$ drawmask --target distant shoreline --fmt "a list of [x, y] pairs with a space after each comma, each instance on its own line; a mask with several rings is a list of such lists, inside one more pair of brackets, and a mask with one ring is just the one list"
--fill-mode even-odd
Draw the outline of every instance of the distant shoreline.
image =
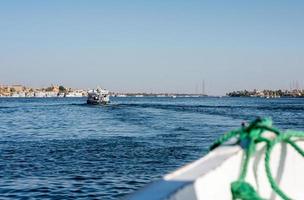
[[[54, 97], [52, 98], [58, 97], [62, 98], [67, 97], [87, 97], [89, 90], [87, 89], [75, 89], [68, 87], [56, 85], [52, 85], [48, 87], [40, 88], [36, 88], [28, 87], [21, 85], [10, 85], [8, 86], [0, 85], [0, 97], [23, 98], [47, 98]], [[177, 93], [158, 93], [136, 92], [131, 93], [129, 92], [113, 92], [109, 91], [111, 96], [120, 97], [204, 97], [208, 95], [204, 94], [197, 94]]]
[[232, 97], [251, 97], [270, 98], [285, 98], [283, 97], [292, 98], [303, 98], [304, 96], [304, 90], [300, 89], [282, 90], [256, 90], [256, 89], [252, 91], [245, 90], [239, 91], [234, 91], [226, 94], [227, 96]]
[[[201, 96], [193, 95], [195, 96], [188, 95], [182, 96], [184, 95], [172, 96], [164, 96], [150, 95], [146, 96], [138, 95], [110, 95], [111, 98], [173, 98], [171, 99], [180, 98], [225, 98], [238, 99], [236, 98], [243, 99], [241, 98], [246, 99], [250, 98], [253, 99], [300, 99], [304, 98], [304, 96], [299, 96], [295, 97], [293, 96], [273, 97], [269, 97], [249, 96], [205, 96]], [[47, 97], [22, 97], [4, 96], [0, 96], [0, 99], [68, 99], [79, 98], [77, 99], [84, 98], [88, 98], [85, 96], [77, 96], [61, 97], [57, 96]]]
[[[220, 97], [218, 96], [197, 95], [189, 95], [179, 94], [169, 95], [151, 94], [146, 95], [138, 94], [112, 94], [109, 96], [114, 97], [122, 98], [127, 97], [132, 97], [139, 98], [144, 97], [163, 98], [193, 98], [210, 97]], [[35, 99], [40, 98], [84, 98], [87, 96], [0, 96], [0, 98], [27, 98], [25, 99], [31, 98]]]

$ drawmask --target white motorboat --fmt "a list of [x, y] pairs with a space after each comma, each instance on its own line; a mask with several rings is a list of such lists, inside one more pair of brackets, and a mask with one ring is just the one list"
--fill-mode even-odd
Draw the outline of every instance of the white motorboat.
[[222, 142], [205, 156], [190, 164], [176, 171], [164, 176], [162, 179], [150, 184], [126, 198], [132, 200], [227, 200], [235, 199], [242, 200], [249, 200], [253, 199], [257, 200], [268, 199], [272, 200], [279, 199], [304, 199], [303, 185], [304, 175], [304, 160], [303, 156], [304, 142], [304, 132], [296, 132], [292, 131], [280, 132], [268, 125], [272, 123], [264, 122], [251, 125], [230, 133], [242, 132], [234, 135], [234, 138]]
[[108, 104], [110, 102], [110, 98], [109, 91], [98, 87], [97, 89], [91, 90], [88, 93], [87, 104], [97, 105], [102, 104]]

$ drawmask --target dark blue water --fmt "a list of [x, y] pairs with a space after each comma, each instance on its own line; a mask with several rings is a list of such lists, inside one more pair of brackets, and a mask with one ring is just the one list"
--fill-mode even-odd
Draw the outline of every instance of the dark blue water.
[[242, 98], [112, 98], [112, 104], [104, 107], [94, 106], [87, 106], [84, 99], [26, 99], [0, 98], [0, 199], [25, 199], [30, 198], [72, 199], [76, 197], [80, 199], [119, 199], [150, 182], [159, 178], [164, 174], [200, 157], [205, 154], [212, 141], [224, 132], [239, 127], [242, 121], [252, 120], [257, 116], [271, 116], [277, 126], [284, 129], [304, 129], [304, 99], [266, 99]]

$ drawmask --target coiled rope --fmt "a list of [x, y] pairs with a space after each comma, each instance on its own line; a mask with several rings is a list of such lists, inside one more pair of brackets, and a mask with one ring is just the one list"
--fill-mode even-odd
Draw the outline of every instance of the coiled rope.
[[[272, 121], [269, 119], [264, 119], [258, 118], [247, 126], [243, 125], [240, 129], [233, 131], [229, 132], [218, 139], [209, 149], [212, 150], [233, 138], [237, 138], [237, 144], [241, 145], [245, 152], [242, 163], [241, 168], [241, 172], [238, 180], [231, 183], [231, 188], [232, 196], [234, 200], [264, 200], [256, 191], [252, 185], [245, 181], [246, 176], [250, 159], [251, 156], [255, 153], [257, 144], [262, 142], [266, 144], [265, 159], [265, 168], [267, 177], [273, 191], [284, 200], [288, 200], [291, 199], [278, 185], [272, 175], [270, 168], [270, 156], [273, 149], [276, 144], [281, 143], [286, 143], [292, 146], [298, 153], [304, 157], [304, 152], [295, 142], [295, 140], [300, 139], [304, 139], [304, 132], [290, 131], [285, 132], [281, 132], [277, 129], [272, 127]], [[275, 137], [271, 138], [263, 136], [266, 131], [274, 133]]]

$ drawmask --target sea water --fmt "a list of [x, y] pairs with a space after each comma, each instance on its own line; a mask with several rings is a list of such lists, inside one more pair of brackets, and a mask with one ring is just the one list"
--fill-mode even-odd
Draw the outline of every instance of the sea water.
[[0, 199], [25, 199], [29, 198], [44, 199], [120, 199], [150, 182], [173, 170], [206, 154], [209, 147], [214, 140], [225, 132], [239, 127], [242, 122], [252, 120], [259, 116], [272, 118], [276, 127], [283, 129], [289, 129], [304, 130], [304, 99], [224, 98], [127, 98], [112, 98], [109, 106], [90, 106], [85, 104], [86, 98], [0, 98]]

